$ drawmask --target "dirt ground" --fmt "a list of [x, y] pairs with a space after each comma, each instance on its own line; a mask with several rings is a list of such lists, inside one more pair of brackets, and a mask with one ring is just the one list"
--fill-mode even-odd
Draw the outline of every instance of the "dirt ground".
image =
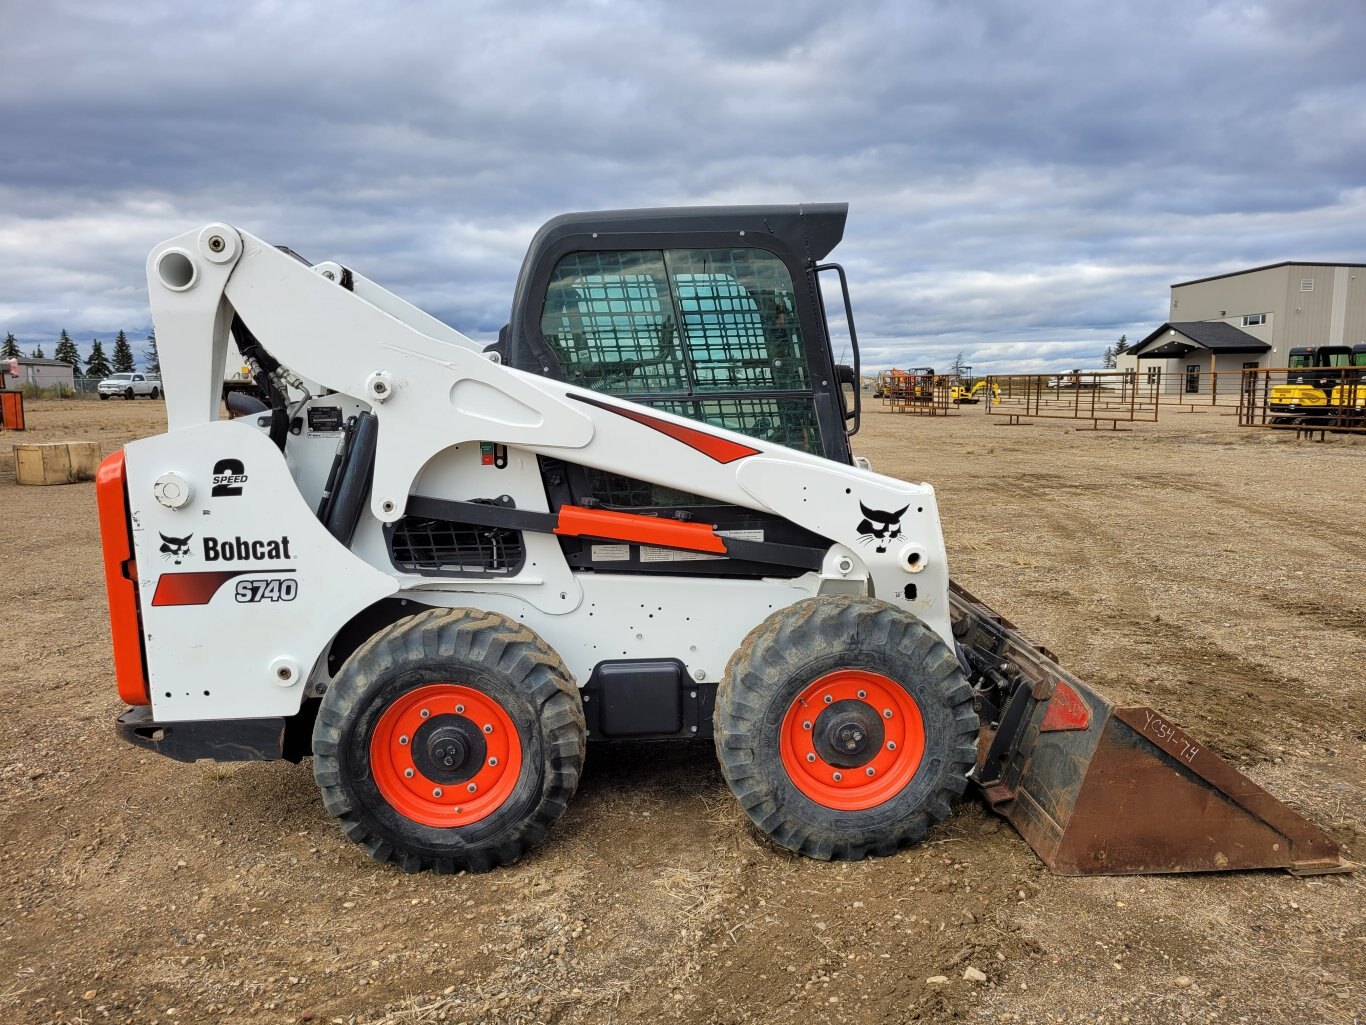
[[[180, 765], [122, 744], [111, 727], [122, 707], [115, 695], [92, 485], [16, 487], [9, 442], [94, 438], [107, 450], [164, 427], [162, 403], [30, 402], [30, 435], [0, 437], [0, 975], [0, 1022], [803, 1022], [1147, 1022], [1356, 1023], [1366, 1003], [1366, 880], [1360, 875], [1299, 879], [1280, 873], [1071, 880], [1050, 875], [1016, 834], [969, 799], [918, 848], [857, 864], [822, 864], [788, 855], [758, 837], [729, 795], [709, 747], [591, 750], [580, 792], [546, 844], [515, 867], [480, 876], [411, 876], [377, 865], [343, 837], [321, 805], [307, 764]], [[857, 446], [882, 472], [936, 484], [955, 577], [1114, 698], [1152, 703], [1340, 840], [1353, 861], [1366, 849], [1366, 438], [1329, 437], [1323, 444], [1243, 428], [1214, 413], [1176, 414], [1126, 433], [1080, 433], [1060, 423], [1005, 428], [978, 408], [948, 421], [911, 418], [871, 408]]]

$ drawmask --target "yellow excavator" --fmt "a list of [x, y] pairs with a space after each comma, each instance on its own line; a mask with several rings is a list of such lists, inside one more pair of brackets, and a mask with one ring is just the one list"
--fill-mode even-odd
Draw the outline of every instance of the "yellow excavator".
[[[956, 405], [967, 404], [977, 404], [981, 402], [981, 395], [986, 392], [988, 379], [984, 377], [974, 377], [971, 372], [972, 367], [964, 367], [957, 373], [957, 381], [951, 388], [950, 401]], [[992, 382], [991, 387], [991, 401], [993, 405], [1000, 402], [1000, 388]]]

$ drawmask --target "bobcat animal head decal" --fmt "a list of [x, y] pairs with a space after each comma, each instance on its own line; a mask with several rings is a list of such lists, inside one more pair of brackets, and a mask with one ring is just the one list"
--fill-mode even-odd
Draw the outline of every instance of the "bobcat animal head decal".
[[163, 559], [173, 559], [175, 565], [181, 565], [182, 559], [190, 554], [190, 541], [194, 534], [181, 538], [171, 537], [159, 532], [162, 543], [160, 549]]
[[860, 502], [860, 507], [863, 517], [857, 528], [860, 536], [860, 543], [875, 543], [875, 551], [879, 554], [885, 553], [890, 542], [899, 538], [901, 531], [901, 518], [909, 506], [890, 512], [872, 509]]

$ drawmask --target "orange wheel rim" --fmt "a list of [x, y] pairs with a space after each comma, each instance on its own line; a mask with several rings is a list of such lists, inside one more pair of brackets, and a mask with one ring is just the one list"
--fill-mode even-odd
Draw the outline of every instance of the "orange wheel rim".
[[825, 674], [802, 690], [790, 705], [780, 727], [780, 755], [785, 771], [799, 791], [821, 806], [842, 811], [865, 810], [879, 806], [897, 795], [913, 778], [924, 755], [925, 733], [919, 705], [899, 683], [879, 673], [849, 669]]
[[371, 776], [384, 799], [405, 818], [434, 827], [461, 827], [477, 822], [499, 809], [515, 788], [522, 768], [522, 743], [511, 718], [501, 703], [483, 692], [463, 685], [431, 684], [403, 694], [386, 709], [375, 728], [370, 745]]

